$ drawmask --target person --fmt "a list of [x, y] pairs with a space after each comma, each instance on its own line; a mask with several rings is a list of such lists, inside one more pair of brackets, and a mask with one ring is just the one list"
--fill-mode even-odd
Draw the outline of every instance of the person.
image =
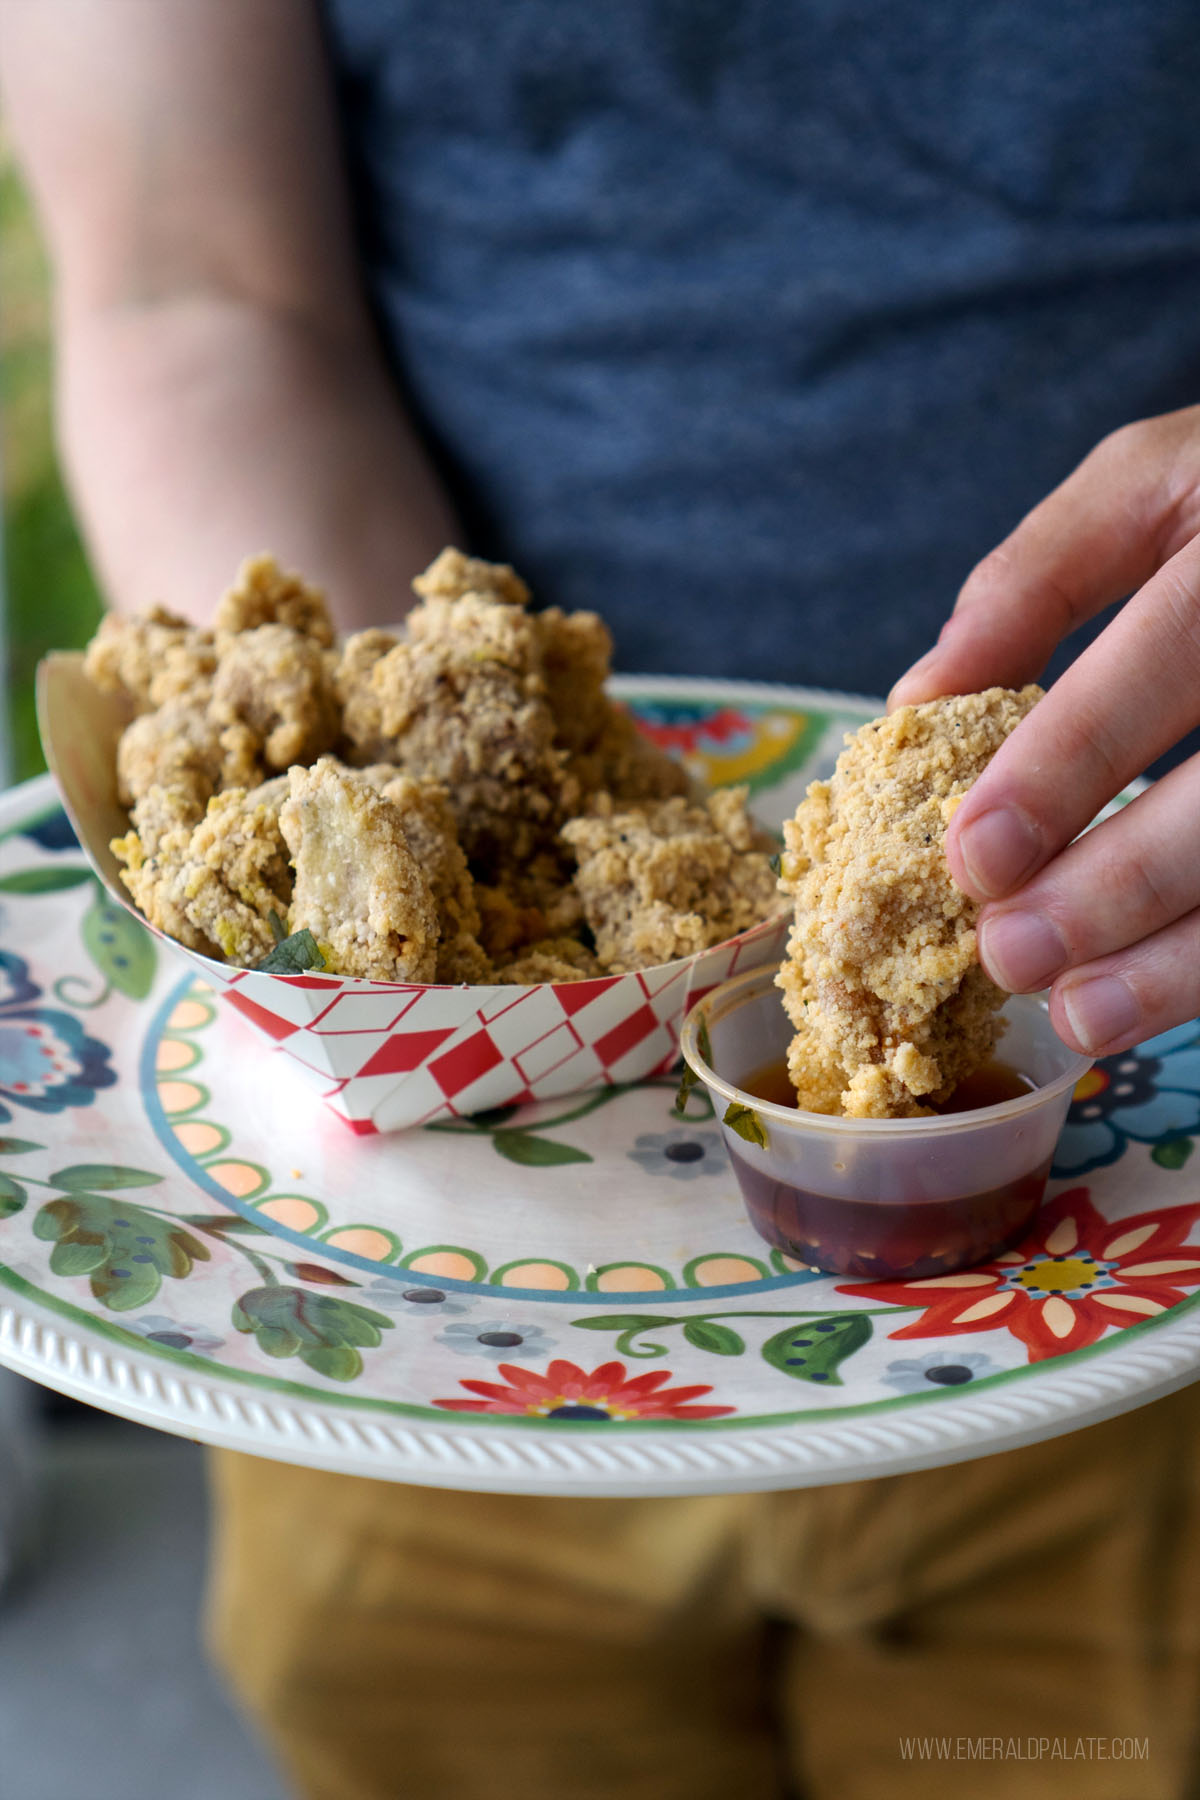
[[[1185, 751], [1200, 717], [1199, 135], [1190, 127], [1200, 41], [1177, 0], [1043, 9], [1021, 0], [965, 15], [937, 0], [888, 8], [613, 0], [604, 8], [360, 0], [7, 0], [0, 21], [4, 106], [43, 216], [57, 275], [58, 413], [63, 454], [94, 561], [115, 606], [162, 601], [203, 620], [245, 551], [266, 544], [328, 589], [346, 629], [398, 616], [412, 574], [450, 541], [516, 561], [542, 598], [602, 611], [626, 666], [852, 685], [910, 700], [1033, 677], [1084, 620], [1102, 626], [1000, 753], [953, 820], [950, 867], [982, 910], [984, 966], [1016, 992], [1051, 985], [1055, 1029], [1089, 1054], [1115, 1053], [1200, 1011], [1199, 762]], [[1150, 1740], [1147, 1761], [990, 1756], [970, 1767], [973, 1794], [1175, 1798], [1195, 1786], [1200, 1564], [1195, 1390], [1053, 1442], [939, 1470], [794, 1494], [616, 1502], [435, 1494], [219, 1456], [213, 1618], [220, 1653], [305, 1794], [331, 1800], [487, 1795], [779, 1795], [937, 1795], [962, 1782], [956, 1761], [903, 1756], [901, 1736], [1009, 1743]], [[1135, 773], [1170, 752], [1181, 759], [1150, 792], [1080, 840], [1082, 827]]]

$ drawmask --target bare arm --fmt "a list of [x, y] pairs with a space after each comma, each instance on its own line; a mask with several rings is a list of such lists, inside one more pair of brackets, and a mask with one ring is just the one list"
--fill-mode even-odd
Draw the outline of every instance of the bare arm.
[[136, 609], [157, 600], [204, 620], [244, 554], [266, 547], [326, 587], [344, 628], [397, 617], [409, 602], [408, 580], [455, 532], [454, 517], [390, 384], [359, 287], [327, 70], [313, 0], [0, 0], [0, 56], [6, 112], [43, 218], [57, 279], [58, 423], [64, 461], [96, 565], [113, 604]]

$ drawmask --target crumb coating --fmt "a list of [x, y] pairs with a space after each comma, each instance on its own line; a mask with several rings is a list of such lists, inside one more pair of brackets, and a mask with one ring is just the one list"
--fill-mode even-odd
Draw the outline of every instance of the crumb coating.
[[1018, 692], [999, 688], [898, 709], [849, 735], [831, 780], [812, 783], [793, 820], [786, 823], [780, 886], [794, 898], [795, 917], [779, 982], [795, 1032], [787, 1063], [802, 1109], [866, 1118], [920, 1116], [948, 1098], [957, 1084], [990, 1057], [1004, 1024], [997, 1014], [1006, 996], [985, 976], [976, 952], [977, 905], [955, 885], [946, 861], [945, 832], [956, 808], [997, 750], [1042, 694], [1032, 685]]

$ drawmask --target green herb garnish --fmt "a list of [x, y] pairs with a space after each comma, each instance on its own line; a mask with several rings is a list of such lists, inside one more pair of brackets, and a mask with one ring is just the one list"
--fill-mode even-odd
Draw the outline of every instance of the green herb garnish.
[[286, 927], [278, 912], [273, 908], [268, 911], [268, 923], [272, 932], [276, 945], [281, 944], [287, 937]]
[[256, 967], [257, 972], [288, 974], [323, 970], [326, 966], [326, 961], [311, 931], [305, 928], [279, 940], [275, 947]]
[[773, 873], [778, 877], [782, 874], [782, 853], [777, 851], [769, 857], [769, 865]]
[[768, 1148], [768, 1141], [766, 1129], [758, 1114], [752, 1108], [733, 1101], [728, 1107], [723, 1117], [723, 1122], [742, 1139], [764, 1149]]
[[[686, 1104], [691, 1093], [699, 1083], [701, 1078], [690, 1066], [685, 1063], [672, 1110], [675, 1115], [681, 1117], [686, 1116]], [[702, 1015], [698, 1024], [697, 1035], [700, 1052], [706, 1064], [712, 1067], [712, 1051], [706, 1018]]]
[[672, 1110], [675, 1116], [685, 1117], [687, 1101], [691, 1093], [698, 1084], [700, 1079], [696, 1072], [685, 1062]]

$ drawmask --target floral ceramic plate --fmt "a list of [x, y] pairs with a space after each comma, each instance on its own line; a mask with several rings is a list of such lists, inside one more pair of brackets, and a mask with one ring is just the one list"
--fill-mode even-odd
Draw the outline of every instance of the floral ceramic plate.
[[[44, 779], [0, 798], [0, 1357], [47, 1384], [149, 1425], [270, 1457], [438, 1486], [550, 1493], [661, 1494], [797, 1486], [931, 1466], [1050, 1436], [1148, 1401], [1192, 1379], [1200, 1365], [1200, 1156], [1200, 1025], [1184, 1027], [1098, 1068], [1081, 1084], [1044, 1209], [1025, 1243], [993, 1263], [951, 1277], [880, 1285], [815, 1274], [769, 1248], [751, 1231], [702, 1091], [675, 1117], [673, 1081], [593, 1092], [394, 1135], [360, 1138], [314, 1103], [281, 1058], [101, 893]], [[872, 707], [842, 698], [742, 686], [645, 680], [622, 685], [648, 731], [714, 780], [749, 780], [760, 816], [777, 823]]]

